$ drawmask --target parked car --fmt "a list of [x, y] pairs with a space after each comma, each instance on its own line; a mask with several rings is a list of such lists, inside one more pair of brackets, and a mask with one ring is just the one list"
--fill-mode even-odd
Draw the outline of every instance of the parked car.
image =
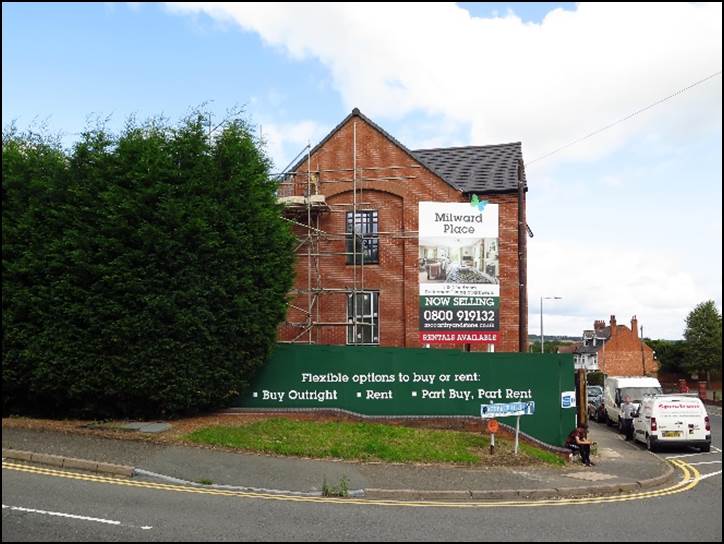
[[587, 388], [587, 396], [589, 400], [595, 397], [599, 397], [603, 395], [603, 388], [602, 386], [594, 385], [588, 385]]
[[662, 394], [662, 388], [660, 383], [656, 378], [639, 376], [637, 377], [626, 377], [615, 376], [605, 378], [603, 399], [604, 405], [604, 415], [606, 423], [618, 427], [619, 432], [623, 432], [621, 414], [621, 406], [626, 396], [630, 397], [632, 403], [637, 410], [644, 396]]
[[692, 446], [698, 448], [703, 452], [709, 452], [711, 445], [711, 431], [710, 420], [703, 402], [695, 395], [677, 394], [645, 396], [638, 411], [635, 415], [633, 424], [634, 428], [634, 439], [646, 444], [650, 451], [655, 451], [660, 445]]
[[598, 422], [605, 422], [604, 416], [605, 408], [604, 410], [603, 395], [589, 397], [587, 407], [588, 417], [592, 420]]
[[601, 386], [593, 385], [587, 385], [586, 394], [587, 392], [587, 411], [589, 419], [597, 422], [602, 421], [600, 411], [603, 404], [602, 399], [603, 389]]

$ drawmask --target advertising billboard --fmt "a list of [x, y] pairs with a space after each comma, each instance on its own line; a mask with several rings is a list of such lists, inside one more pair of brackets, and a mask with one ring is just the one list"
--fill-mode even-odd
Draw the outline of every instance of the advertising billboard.
[[494, 343], [498, 341], [500, 306], [500, 283], [498, 205], [477, 200], [473, 203], [419, 202], [419, 334], [421, 344], [440, 343]]
[[319, 411], [340, 410], [361, 416], [398, 418], [435, 417], [495, 417], [511, 427], [515, 426], [515, 417], [521, 414], [521, 431], [550, 444], [561, 445], [575, 424], [575, 410], [561, 404], [561, 394], [574, 388], [572, 354], [490, 353], [468, 353], [458, 350], [442, 350], [369, 346], [353, 346], [279, 344], [236, 402], [236, 406], [251, 411]]

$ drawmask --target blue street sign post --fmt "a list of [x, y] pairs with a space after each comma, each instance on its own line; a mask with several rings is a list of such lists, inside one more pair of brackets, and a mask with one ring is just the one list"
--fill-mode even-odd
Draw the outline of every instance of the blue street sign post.
[[516, 427], [514, 452], [517, 456], [519, 443], [520, 415], [533, 415], [535, 411], [535, 401], [527, 401], [526, 402], [500, 403], [481, 404], [481, 417], [484, 419], [508, 417], [516, 416]]

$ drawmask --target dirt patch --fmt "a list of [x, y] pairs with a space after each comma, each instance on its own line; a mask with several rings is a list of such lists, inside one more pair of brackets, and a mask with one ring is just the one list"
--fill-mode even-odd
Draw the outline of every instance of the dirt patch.
[[166, 444], [187, 443], [181, 438], [187, 434], [204, 427], [223, 425], [242, 425], [272, 417], [265, 414], [247, 414], [230, 416], [219, 414], [201, 416], [167, 421], [173, 426], [169, 430], [158, 433], [144, 433], [120, 428], [120, 426], [131, 422], [127, 420], [106, 420], [102, 421], [84, 420], [61, 420], [39, 419], [20, 417], [10, 417], [1, 419], [3, 428], [11, 428], [68, 433], [98, 437]]

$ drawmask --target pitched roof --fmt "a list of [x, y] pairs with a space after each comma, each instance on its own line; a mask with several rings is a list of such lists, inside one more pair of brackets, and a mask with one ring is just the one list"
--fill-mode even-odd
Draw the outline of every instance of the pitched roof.
[[[447, 180], [467, 193], [504, 192], [518, 191], [518, 166], [522, 160], [522, 151], [520, 142], [505, 144], [482, 146], [474, 146], [417, 150], [412, 151], [414, 155], [422, 162], [431, 166]], [[523, 179], [525, 182], [525, 173], [523, 169]]]
[[577, 348], [580, 346], [580, 343], [573, 343], [571, 344], [559, 346], [557, 350], [559, 354], [560, 353], [576, 353]]
[[576, 351], [573, 353], [586, 354], [591, 354], [596, 353], [603, 348], [603, 344], [599, 344], [595, 346], [588, 346], [582, 345], [577, 347]]
[[[408, 154], [427, 169], [460, 192], [467, 193], [511, 192], [519, 190], [517, 177], [518, 165], [522, 163], [522, 151], [520, 142], [487, 146], [475, 146], [418, 150], [410, 150], [373, 121], [360, 112], [359, 108], [354, 108], [352, 112], [333, 129], [309, 153], [313, 154], [320, 148], [353, 117], [359, 117]], [[306, 158], [301, 158], [289, 171], [295, 171], [303, 164]], [[523, 179], [525, 182], [525, 172], [523, 168]]]

